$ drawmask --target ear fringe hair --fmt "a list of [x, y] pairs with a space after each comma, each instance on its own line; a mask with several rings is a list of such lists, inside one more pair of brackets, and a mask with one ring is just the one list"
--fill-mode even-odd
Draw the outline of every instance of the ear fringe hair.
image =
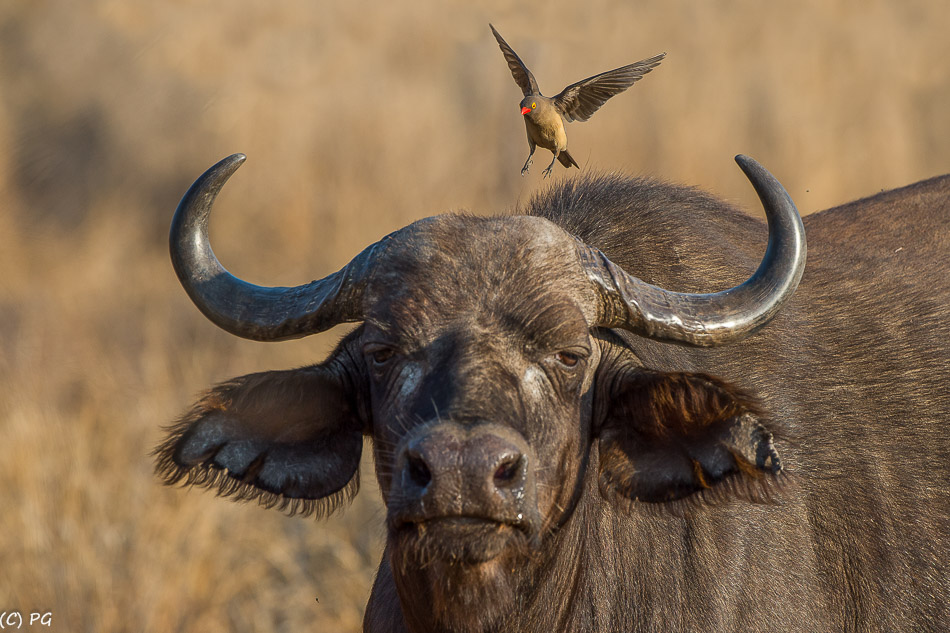
[[151, 454], [156, 460], [154, 473], [165, 485], [185, 488], [194, 486], [211, 490], [219, 497], [228, 497], [237, 502], [248, 503], [256, 500], [260, 506], [266, 509], [275, 509], [289, 516], [313, 517], [319, 519], [328, 517], [338, 510], [350, 504], [359, 491], [360, 481], [359, 467], [352, 478], [340, 489], [323, 498], [317, 499], [293, 498], [258, 488], [248, 481], [232, 476], [228, 470], [214, 465], [213, 454], [208, 456], [203, 463], [188, 467], [181, 466], [174, 459], [175, 449], [193, 422], [209, 411], [208, 402], [224, 388], [231, 386], [232, 382], [220, 384], [177, 422], [163, 428], [168, 434], [166, 438]]
[[621, 402], [621, 408], [615, 415], [631, 420], [649, 421], [649, 425], [642, 425], [640, 431], [652, 437], [665, 437], [672, 434], [712, 428], [721, 423], [748, 412], [763, 421], [768, 417], [759, 399], [753, 395], [709, 374], [681, 372], [665, 373], [640, 369], [625, 379], [623, 392], [617, 395]]

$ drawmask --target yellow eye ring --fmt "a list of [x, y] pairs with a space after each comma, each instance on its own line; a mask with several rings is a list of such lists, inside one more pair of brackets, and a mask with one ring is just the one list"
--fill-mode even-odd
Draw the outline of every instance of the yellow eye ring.
[[532, 103], [531, 106], [532, 109], [535, 109], [536, 107], [536, 103]]

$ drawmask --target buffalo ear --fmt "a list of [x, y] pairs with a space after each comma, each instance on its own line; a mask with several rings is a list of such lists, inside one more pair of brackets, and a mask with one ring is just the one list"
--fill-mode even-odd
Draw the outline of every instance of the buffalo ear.
[[691, 497], [708, 501], [738, 496], [754, 501], [768, 500], [771, 485], [782, 470], [780, 458], [773, 444], [773, 434], [765, 424], [762, 410], [754, 399], [736, 388], [712, 376], [689, 373], [666, 373], [636, 370], [619, 381], [598, 432], [600, 461], [599, 483], [602, 494], [614, 501], [656, 503], [674, 501]]
[[219, 495], [232, 497], [238, 500], [257, 500], [266, 507], [276, 507], [289, 513], [327, 515], [356, 495], [359, 485], [358, 470], [362, 448], [363, 428], [340, 378], [324, 366], [313, 366], [287, 371], [275, 371], [246, 375], [217, 386], [204, 395], [191, 410], [170, 427], [165, 441], [155, 450], [157, 475], [167, 484], [195, 485], [216, 489]]

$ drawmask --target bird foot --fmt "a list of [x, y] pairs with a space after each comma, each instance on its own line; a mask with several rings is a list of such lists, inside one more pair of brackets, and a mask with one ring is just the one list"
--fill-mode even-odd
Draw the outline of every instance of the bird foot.
[[551, 175], [552, 171], [552, 167], [550, 166], [543, 170], [542, 174], [544, 178], [546, 178]]
[[529, 168], [533, 161], [529, 160], [528, 160], [523, 167], [521, 171], [521, 175], [524, 176], [529, 170]]

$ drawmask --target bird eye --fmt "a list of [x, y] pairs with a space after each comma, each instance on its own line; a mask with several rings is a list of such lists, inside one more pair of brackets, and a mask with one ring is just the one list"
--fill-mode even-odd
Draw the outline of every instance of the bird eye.
[[532, 103], [531, 106], [532, 109], [535, 109], [536, 107], [536, 103]]

